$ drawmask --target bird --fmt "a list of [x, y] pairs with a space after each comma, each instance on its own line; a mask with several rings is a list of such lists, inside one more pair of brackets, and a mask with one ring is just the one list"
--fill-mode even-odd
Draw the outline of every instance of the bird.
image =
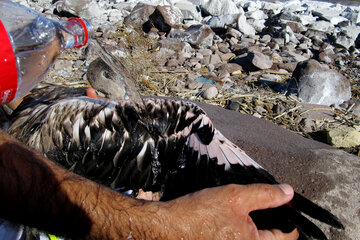
[[[143, 99], [144, 111], [140, 111], [134, 102], [127, 100], [93, 99], [85, 96], [86, 88], [73, 88], [51, 84], [47, 84], [33, 90], [11, 114], [8, 133], [53, 161], [78, 174], [119, 191], [125, 191], [131, 189], [141, 189], [160, 193], [162, 202], [206, 188], [230, 184], [251, 184], [256, 183], [279, 184], [270, 173], [217, 130], [203, 109], [194, 103], [181, 100], [150, 98]], [[344, 226], [337, 217], [295, 191], [294, 197], [289, 204], [272, 209], [253, 211], [250, 215], [259, 229], [269, 229], [276, 228], [288, 233], [297, 227], [301, 239], [328, 239], [322, 230], [307, 218], [311, 217], [343, 231]]]

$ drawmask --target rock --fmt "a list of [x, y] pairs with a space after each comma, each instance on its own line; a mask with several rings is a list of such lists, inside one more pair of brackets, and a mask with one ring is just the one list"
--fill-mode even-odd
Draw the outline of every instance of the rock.
[[271, 68], [272, 64], [273, 64], [269, 56], [263, 54], [259, 52], [251, 51], [253, 52], [248, 52], [246, 55], [238, 57], [233, 60], [233, 62], [237, 63], [249, 71], [253, 71], [257, 69], [267, 69]]
[[340, 15], [351, 21], [354, 24], [359, 24], [360, 22], [360, 11], [358, 10], [353, 9], [349, 7], [347, 7]]
[[197, 53], [202, 54], [204, 56], [210, 56], [212, 53], [211, 49], [203, 48], [202, 48], [198, 50]]
[[173, 34], [171, 34], [171, 37], [180, 39], [180, 40], [184, 42], [188, 42], [190, 44], [194, 47], [199, 48], [205, 48], [209, 47], [213, 45], [213, 38], [215, 34], [208, 25], [202, 25], [198, 24], [200, 25], [192, 25], [184, 31], [179, 33]]
[[265, 43], [267, 43], [271, 41], [271, 36], [267, 34], [265, 35], [263, 35], [260, 40], [260, 42]]
[[230, 104], [228, 104], [227, 108], [231, 110], [236, 111], [236, 112], [239, 111], [240, 107], [240, 105], [238, 101], [234, 100], [230, 100]]
[[333, 63], [335, 58], [335, 54], [334, 51], [333, 51], [329, 49], [326, 50], [325, 50], [319, 53], [319, 60], [325, 63], [329, 63], [327, 64]]
[[233, 28], [229, 27], [227, 31], [227, 35], [228, 34], [233, 37], [239, 39], [242, 37], [242, 33], [239, 31]]
[[300, 62], [297, 66], [293, 73], [293, 78], [298, 84], [298, 97], [300, 101], [307, 103], [327, 105], [331, 105], [333, 104], [338, 105], [350, 99], [351, 96], [350, 81], [338, 72], [332, 70], [326, 69], [320, 65], [320, 63], [315, 60], [310, 60], [308, 61]]
[[149, 20], [144, 23], [143, 25], [143, 29], [145, 32], [149, 32], [152, 27], [156, 28], [161, 32], [169, 33], [171, 29], [171, 28], [176, 27], [181, 25], [182, 23], [183, 16], [181, 12], [178, 8], [171, 6], [157, 6], [154, 12], [149, 16]]
[[317, 31], [325, 32], [327, 32], [325, 33], [330, 32], [334, 29], [334, 25], [332, 23], [325, 21], [321, 20], [323, 21], [317, 21], [310, 25], [309, 28]]
[[339, 127], [329, 130], [327, 133], [328, 142], [332, 145], [336, 147], [348, 148], [358, 146], [360, 145], [360, 132], [354, 128], [353, 127], [343, 126], [339, 126]]
[[221, 28], [232, 27], [236, 27], [236, 26], [238, 22], [239, 14], [228, 14], [230, 15], [213, 16], [207, 21], [207, 25], [208, 25], [212, 28]]
[[238, 64], [234, 63], [225, 63], [221, 65], [220, 64], [218, 72], [220, 76], [225, 76], [229, 74], [233, 74], [235, 72], [240, 72], [240, 74], [242, 70], [242, 66]]
[[308, 118], [302, 118], [300, 122], [299, 123], [300, 127], [301, 125], [302, 127], [305, 131], [306, 132], [313, 132], [315, 127], [315, 122]]
[[207, 99], [208, 100], [212, 99], [216, 97], [218, 93], [218, 89], [214, 86], [209, 86], [211, 87], [207, 88], [203, 94], [203, 98]]
[[243, 10], [238, 8], [234, 2], [230, 0], [211, 0], [207, 1], [203, 1], [203, 2], [200, 6], [202, 10], [203, 11], [210, 15], [215, 16], [219, 16], [233, 14], [237, 14], [243, 12]]
[[57, 12], [67, 12], [79, 17], [86, 19], [100, 18], [101, 16], [105, 21], [106, 17], [105, 10], [100, 7], [98, 3], [90, 0], [82, 0], [78, 1], [72, 0], [60, 0], [55, 3]]
[[60, 70], [71, 69], [72, 67], [72, 61], [65, 60], [63, 59], [56, 59], [58, 60], [54, 62], [53, 69], [56, 70]]
[[195, 80], [191, 81], [187, 84], [187, 87], [192, 90], [194, 89], [198, 89], [202, 87], [203, 84], [201, 82], [197, 81], [193, 81]]
[[293, 59], [292, 62], [300, 62], [308, 60], [309, 58], [304, 56], [300, 54], [298, 54], [293, 51], [284, 51], [284, 53], [285, 53]]
[[210, 63], [208, 64], [217, 65], [222, 62], [221, 58], [220, 57], [218, 54], [212, 54], [210, 57]]
[[284, 24], [287, 26], [291, 28], [294, 33], [299, 33], [306, 32], [307, 30], [307, 29], [304, 25], [299, 22], [289, 21], [288, 21]]
[[289, 72], [293, 72], [295, 70], [298, 63], [296, 62], [290, 62], [286, 63], [280, 63], [279, 62], [278, 67], [286, 70]]
[[282, 113], [286, 111], [286, 107], [282, 104], [275, 104], [272, 109], [272, 111], [276, 114], [280, 115]]
[[199, 22], [202, 20], [200, 9], [194, 4], [189, 1], [179, 1], [181, 2], [177, 2], [173, 5], [181, 11], [184, 19], [189, 20], [193, 20]]
[[264, 114], [267, 113], [267, 110], [260, 106], [256, 106], [255, 109], [256, 112], [260, 114]]
[[[256, 31], [257, 32], [262, 32], [265, 27], [265, 24], [266, 20], [262, 19], [249, 19], [248, 22]], [[255, 35], [251, 35], [249, 36], [253, 36]]]
[[255, 35], [256, 31], [255, 31], [254, 27], [251, 26], [246, 20], [246, 16], [243, 14], [241, 14], [238, 18], [237, 29], [242, 33], [246, 35]]
[[342, 28], [341, 32], [337, 35], [335, 39], [335, 43], [347, 49], [348, 49], [353, 45], [355, 45], [358, 38], [360, 34], [360, 26], [348, 26], [343, 28]]
[[250, 11], [246, 12], [246, 17], [251, 19], [260, 20], [268, 19], [268, 15], [263, 12], [262, 10], [258, 9], [254, 11]]
[[231, 60], [232, 59], [236, 56], [234, 53], [225, 53], [223, 54], [219, 54], [221, 59], [221, 60], [226, 62]]
[[124, 23], [127, 24], [132, 24], [134, 25], [139, 24], [143, 24], [147, 21], [149, 20], [149, 16], [155, 11], [155, 7], [151, 5], [149, 5], [139, 2], [133, 9], [130, 13], [129, 15], [124, 18]]
[[172, 58], [168, 60], [166, 64], [166, 66], [171, 67], [176, 67], [180, 65], [179, 61], [176, 59], [174, 58]]

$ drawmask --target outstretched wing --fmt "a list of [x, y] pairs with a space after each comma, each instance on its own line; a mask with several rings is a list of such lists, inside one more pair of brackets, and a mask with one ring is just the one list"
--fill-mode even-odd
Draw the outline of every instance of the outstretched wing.
[[[45, 97], [40, 91], [24, 102], [14, 114], [14, 119], [8, 132], [53, 160], [79, 174], [114, 188], [129, 189], [136, 189], [140, 188], [163, 192], [162, 200], [168, 200], [200, 189], [232, 183], [240, 184], [263, 183], [277, 184], [275, 178], [253, 160], [243, 151], [216, 130], [203, 110], [194, 104], [171, 100], [146, 100], [145, 105], [147, 113], [144, 117], [130, 101], [112, 101], [83, 98], [80, 89], [68, 94], [69, 89], [61, 88], [50, 91]], [[342, 224], [335, 216], [298, 194], [294, 198], [289, 205], [267, 210], [253, 212], [251, 216], [259, 228], [279, 228], [285, 231], [292, 231], [296, 226], [304, 237], [314, 237], [318, 239], [327, 239], [321, 230], [301, 214], [300, 211], [335, 227], [342, 229]]]

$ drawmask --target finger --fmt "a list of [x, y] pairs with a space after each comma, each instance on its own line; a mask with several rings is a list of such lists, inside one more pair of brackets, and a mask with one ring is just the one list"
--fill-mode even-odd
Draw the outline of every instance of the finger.
[[276, 185], [260, 184], [255, 184], [253, 185], [248, 185], [247, 193], [243, 193], [243, 196], [250, 196], [246, 202], [247, 208], [249, 212], [255, 210], [261, 209], [272, 208], [280, 206], [289, 202], [293, 198], [294, 194], [293, 188], [289, 185], [285, 184]]
[[273, 229], [271, 230], [259, 230], [259, 239], [262, 240], [295, 240], [299, 238], [299, 233], [297, 229], [294, 229], [292, 232], [288, 233], [284, 233], [277, 229]]

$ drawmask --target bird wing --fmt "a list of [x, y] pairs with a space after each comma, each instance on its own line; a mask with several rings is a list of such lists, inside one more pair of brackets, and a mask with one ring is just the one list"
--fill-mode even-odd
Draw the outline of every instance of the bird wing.
[[[136, 189], [140, 188], [163, 192], [162, 200], [168, 200], [200, 189], [232, 183], [240, 184], [263, 183], [277, 184], [275, 178], [247, 155], [247, 154], [217, 131], [204, 111], [195, 104], [171, 100], [145, 100], [147, 115], [142, 117], [130, 101], [112, 101], [93, 99], [71, 95], [67, 98], [65, 92], [54, 101], [40, 96], [27, 103], [33, 107], [26, 108], [26, 102], [15, 115], [16, 119], [12, 123], [8, 132], [55, 161], [79, 174], [114, 188], [129, 189]], [[279, 228], [285, 231], [291, 231], [296, 225], [302, 235], [323, 239], [327, 239], [319, 228], [297, 211], [302, 211], [310, 216], [336, 227], [342, 229], [342, 224], [335, 216], [297, 193], [290, 204], [278, 208], [253, 212], [252, 217], [259, 228]]]

